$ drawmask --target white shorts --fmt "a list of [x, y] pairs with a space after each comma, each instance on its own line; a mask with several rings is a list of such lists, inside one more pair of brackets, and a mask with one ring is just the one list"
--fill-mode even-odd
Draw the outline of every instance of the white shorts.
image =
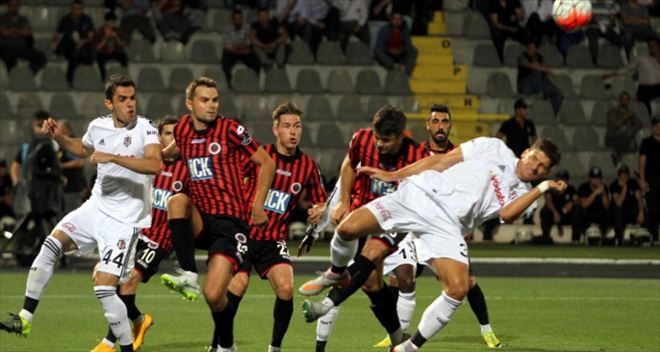
[[397, 191], [374, 200], [365, 206], [374, 215], [384, 232], [412, 232], [415, 236], [415, 244], [418, 262], [425, 263], [432, 259], [441, 258], [448, 258], [464, 263], [468, 266], [468, 249], [461, 230], [461, 226], [457, 219], [433, 201], [426, 193], [411, 182], [404, 182], [399, 187]]
[[71, 254], [80, 255], [90, 253], [97, 247], [99, 252], [100, 262], [97, 270], [115, 275], [124, 280], [133, 268], [134, 258], [134, 247], [141, 229], [120, 222], [106, 215], [94, 207], [90, 202], [86, 202], [82, 206], [68, 214], [56, 225], [56, 229], [62, 231], [68, 235], [77, 246], [77, 250]]
[[393, 274], [395, 269], [401, 265], [409, 264], [416, 268], [417, 258], [415, 247], [414, 236], [411, 232], [399, 243], [397, 250], [385, 258], [383, 266], [383, 275]]

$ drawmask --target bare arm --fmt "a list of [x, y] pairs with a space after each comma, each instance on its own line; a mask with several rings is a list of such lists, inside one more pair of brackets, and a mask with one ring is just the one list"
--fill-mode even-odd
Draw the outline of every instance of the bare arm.
[[60, 168], [64, 170], [71, 169], [76, 169], [83, 168], [84, 166], [84, 159], [75, 159], [65, 162], [61, 163]]
[[[500, 216], [503, 221], [507, 223], [511, 223], [517, 219], [531, 204], [543, 194], [538, 186], [529, 191], [508, 204], [500, 210]], [[562, 193], [567, 187], [566, 182], [550, 180], [543, 182], [548, 182], [548, 188]]]
[[263, 208], [268, 191], [271, 186], [274, 177], [275, 169], [275, 163], [267, 152], [260, 146], [255, 153], [250, 158], [251, 161], [258, 165], [260, 169], [257, 180], [255, 197], [252, 206], [252, 220], [253, 224], [258, 225], [265, 224], [268, 220], [267, 216], [264, 211]]
[[647, 186], [647, 181], [645, 177], [646, 161], [646, 155], [640, 153], [639, 158], [639, 163], [640, 183], [640, 187], [643, 193], [644, 191], [645, 193]]
[[446, 154], [436, 154], [426, 158], [421, 159], [401, 169], [392, 172], [388, 172], [383, 170], [369, 167], [363, 167], [358, 170], [361, 173], [365, 173], [375, 178], [388, 182], [399, 181], [407, 177], [418, 174], [424, 171], [433, 170], [441, 172], [458, 163], [463, 161], [463, 155], [460, 147], [458, 147]]
[[20, 176], [21, 164], [13, 160], [10, 166], [10, 175], [12, 183], [13, 186], [17, 185], [20, 178]]
[[614, 203], [618, 206], [620, 206], [624, 203], [627, 191], [627, 184], [624, 184], [619, 192], [620, 193], [614, 193], [613, 196]]
[[343, 160], [340, 171], [340, 187], [339, 200], [335, 208], [330, 210], [330, 218], [332, 223], [337, 224], [347, 215], [350, 210], [350, 196], [357, 174], [351, 164], [348, 154]]
[[126, 168], [132, 171], [142, 174], [147, 174], [156, 175], [160, 173], [162, 165], [161, 162], [161, 149], [159, 144], [149, 144], [144, 147], [144, 158], [138, 158], [127, 156], [115, 155], [107, 153], [96, 151], [91, 155], [90, 161], [94, 163], [106, 163], [111, 162]]
[[59, 146], [73, 154], [78, 157], [83, 158], [90, 156], [94, 150], [85, 146], [80, 138], [72, 138], [67, 136], [62, 133], [62, 130], [57, 122], [52, 118], [50, 118], [44, 122], [43, 129], [51, 139], [53, 139], [57, 142]]
[[177, 145], [175, 140], [174, 140], [166, 147], [162, 149], [162, 158], [167, 159], [174, 159], [180, 156], [180, 151]]

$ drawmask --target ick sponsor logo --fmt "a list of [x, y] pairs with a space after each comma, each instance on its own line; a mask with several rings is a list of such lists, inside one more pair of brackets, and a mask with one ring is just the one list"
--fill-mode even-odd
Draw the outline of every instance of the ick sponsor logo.
[[291, 199], [291, 195], [287, 193], [276, 190], [270, 189], [264, 204], [264, 208], [271, 211], [276, 212], [274, 213], [284, 214], [288, 208]]
[[393, 193], [397, 188], [396, 184], [392, 183], [390, 183], [375, 179], [372, 179], [371, 182], [370, 192], [375, 195], [380, 196], [388, 194]]
[[188, 171], [189, 169], [190, 179], [193, 181], [197, 181], [210, 179], [214, 177], [214, 175], [210, 157], [201, 157], [197, 158], [192, 158], [187, 161]]
[[170, 191], [156, 188], [153, 188], [152, 205], [153, 208], [155, 208], [166, 211], [167, 209], [166, 205], [169, 198], [172, 194]]

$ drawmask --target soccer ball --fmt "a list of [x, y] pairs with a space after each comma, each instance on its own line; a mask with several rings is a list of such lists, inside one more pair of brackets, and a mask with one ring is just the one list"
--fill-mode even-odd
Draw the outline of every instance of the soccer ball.
[[592, 15], [592, 8], [590, 0], [555, 0], [553, 4], [552, 13], [553, 18], [559, 27], [566, 31], [571, 31], [582, 27], [586, 25], [590, 22]]

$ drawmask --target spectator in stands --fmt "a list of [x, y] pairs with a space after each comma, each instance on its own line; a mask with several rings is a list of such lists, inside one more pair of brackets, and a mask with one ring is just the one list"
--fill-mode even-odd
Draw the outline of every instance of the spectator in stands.
[[82, 0], [74, 0], [71, 4], [71, 11], [60, 20], [53, 38], [52, 43], [55, 52], [58, 56], [62, 55], [68, 60], [68, 64], [66, 76], [70, 85], [73, 84], [75, 70], [79, 64], [91, 65], [94, 61], [94, 48], [93, 44], [94, 32], [94, 25], [91, 17], [83, 12], [84, 8], [84, 4]]
[[222, 67], [230, 87], [232, 83], [232, 70], [238, 60], [240, 61], [258, 73], [260, 69], [260, 64], [259, 59], [252, 49], [250, 42], [250, 29], [244, 25], [244, 18], [241, 9], [235, 9], [232, 14], [232, 26], [226, 29], [223, 35], [224, 48], [222, 58]]
[[270, 16], [267, 8], [259, 8], [257, 21], [252, 24], [251, 28], [250, 39], [254, 50], [258, 56], [262, 66], [268, 70], [275, 64], [280, 67], [284, 66], [286, 59], [286, 43], [288, 35], [286, 30], [276, 18]]
[[542, 93], [545, 98], [550, 100], [555, 116], [560, 109], [563, 97], [558, 88], [550, 81], [549, 77], [552, 73], [548, 66], [543, 63], [543, 56], [539, 53], [537, 43], [530, 41], [527, 45], [526, 50], [518, 58], [517, 90], [519, 94], [537, 94]]
[[[79, 207], [83, 202], [83, 198], [87, 191], [87, 186], [84, 174], [84, 159], [79, 158], [69, 152], [63, 148], [60, 160], [60, 169], [65, 180], [63, 192], [64, 204], [64, 213], [67, 213]], [[63, 134], [71, 138], [77, 138], [72, 130], [72, 126], [68, 120], [60, 120], [59, 123], [62, 130]]]
[[127, 43], [130, 44], [133, 31], [137, 29], [143, 37], [153, 44], [156, 39], [154, 29], [148, 16], [148, 12], [151, 7], [150, 0], [124, 0], [122, 3], [122, 16], [119, 31], [123, 40]]
[[127, 55], [125, 43], [119, 34], [119, 31], [117, 25], [117, 17], [112, 11], [104, 15], [105, 24], [95, 33], [96, 51], [96, 58], [102, 80], [105, 81], [106, 77], [106, 62], [110, 60], [117, 60], [122, 66], [126, 68], [128, 64], [128, 55]]
[[576, 212], [575, 223], [572, 238], [572, 242], [579, 242], [582, 236], [592, 223], [597, 224], [600, 230], [601, 236], [601, 240], [605, 238], [609, 223], [609, 218], [610, 200], [607, 186], [603, 183], [602, 176], [602, 171], [599, 167], [595, 166], [590, 169], [588, 176], [588, 181], [580, 185], [578, 189], [578, 207], [575, 208]]
[[0, 159], [0, 219], [7, 216], [11, 217], [15, 217], [12, 207], [13, 193], [13, 188], [12, 181], [7, 169], [7, 163], [5, 159]]
[[321, 40], [325, 29], [326, 16], [328, 15], [329, 6], [327, 2], [323, 0], [278, 0], [276, 4], [276, 11], [278, 19], [286, 28], [290, 38], [293, 39], [297, 36], [307, 43], [315, 56], [316, 51]]
[[557, 171], [555, 179], [564, 181], [568, 185], [565, 191], [561, 194], [553, 192], [546, 192], [545, 197], [545, 204], [540, 213], [542, 234], [538, 242], [542, 244], [552, 244], [551, 231], [553, 225], [558, 225], [559, 236], [563, 236], [563, 225], [574, 225], [574, 207], [576, 207], [578, 199], [577, 192], [574, 186], [569, 184], [570, 174], [564, 169]]
[[496, 135], [499, 138], [505, 141], [508, 147], [513, 151], [516, 156], [520, 158], [523, 152], [531, 146], [536, 141], [537, 137], [535, 126], [532, 120], [528, 119], [530, 104], [525, 100], [521, 98], [515, 101], [514, 106], [514, 116], [502, 123], [499, 130]]
[[653, 238], [653, 241], [657, 243], [659, 239], [659, 231], [658, 226], [660, 218], [660, 117], [656, 116], [651, 120], [651, 136], [646, 138], [641, 142], [639, 154], [639, 161], [640, 183], [641, 191], [645, 194], [646, 198], [647, 212], [646, 216], [648, 229]]
[[552, 17], [552, 0], [532, 0], [530, 1], [522, 1], [525, 17], [526, 15], [525, 23], [526, 23], [525, 27], [528, 33], [529, 39], [541, 44], [543, 37], [548, 38], [548, 41], [559, 34], [559, 29]]
[[413, 47], [410, 32], [400, 13], [394, 12], [391, 14], [389, 24], [381, 28], [379, 32], [374, 53], [376, 61], [388, 70], [403, 70], [410, 76], [414, 68], [417, 55], [417, 49]]
[[605, 145], [614, 150], [613, 158], [617, 163], [622, 154], [636, 151], [637, 149], [635, 138], [636, 133], [642, 128], [642, 123], [630, 105], [630, 97], [629, 93], [624, 91], [619, 96], [618, 106], [610, 108], [607, 117], [607, 129], [605, 137]]
[[[400, 14], [410, 29], [412, 22], [412, 17], [411, 19], [413, 1], [405, 0], [370, 0], [368, 20], [369, 18], [369, 24], [375, 21], [380, 22], [384, 25], [390, 20], [391, 14], [395, 12]], [[418, 1], [417, 6], [421, 6]]]
[[7, 3], [7, 12], [0, 14], [0, 57], [5, 63], [8, 72], [17, 64], [17, 59], [23, 59], [29, 61], [31, 70], [36, 74], [46, 63], [47, 59], [44, 53], [34, 48], [34, 40], [31, 26], [27, 18], [19, 14], [19, 0], [9, 0]]
[[593, 63], [596, 65], [597, 61], [599, 47], [598, 40], [601, 36], [617, 47], [621, 47], [622, 43], [622, 39], [620, 33], [620, 29], [617, 23], [617, 18], [620, 12], [619, 5], [612, 0], [598, 0], [592, 4], [592, 17], [591, 21], [585, 30], [586, 35], [588, 39], [589, 48]]
[[[342, 49], [345, 50], [349, 39], [351, 35], [355, 35], [362, 42], [369, 44], [370, 40], [370, 33], [368, 28], [367, 21], [369, 14], [369, 5], [368, 0], [329, 0], [331, 5], [337, 8], [339, 12], [339, 18], [340, 22], [339, 27], [338, 36]], [[330, 40], [336, 40], [338, 39], [331, 35]]]
[[660, 97], [660, 50], [657, 39], [652, 39], [647, 42], [648, 51], [648, 55], [640, 54], [625, 67], [618, 71], [613, 73], [603, 75], [603, 79], [619, 75], [628, 74], [636, 74], [638, 77], [638, 86], [636, 94], [637, 100], [645, 104], [650, 115], [652, 111], [650, 102], [654, 99]]
[[510, 38], [523, 44], [528, 41], [525, 29], [521, 27], [520, 23], [524, 20], [524, 10], [519, 0], [490, 0], [489, 4], [488, 17], [492, 39], [501, 63], [503, 60], [503, 52], [506, 39]]
[[657, 41], [660, 38], [657, 33], [651, 26], [650, 18], [648, 8], [640, 4], [638, 0], [629, 0], [622, 6], [621, 15], [623, 22], [623, 42], [627, 56], [630, 58], [630, 53], [634, 45], [636, 40], [648, 41], [654, 39]]
[[182, 0], [158, 0], [153, 3], [153, 15], [157, 27], [166, 41], [174, 40], [185, 44], [189, 41], [190, 36], [201, 27], [194, 22], [185, 8]]
[[612, 204], [614, 219], [613, 225], [615, 232], [615, 244], [622, 245], [625, 228], [627, 224], [635, 224], [640, 225], [644, 223], [644, 209], [643, 198], [638, 181], [630, 175], [630, 171], [627, 165], [621, 164], [618, 169], [617, 174], [617, 179], [610, 184], [610, 190], [613, 203]]

